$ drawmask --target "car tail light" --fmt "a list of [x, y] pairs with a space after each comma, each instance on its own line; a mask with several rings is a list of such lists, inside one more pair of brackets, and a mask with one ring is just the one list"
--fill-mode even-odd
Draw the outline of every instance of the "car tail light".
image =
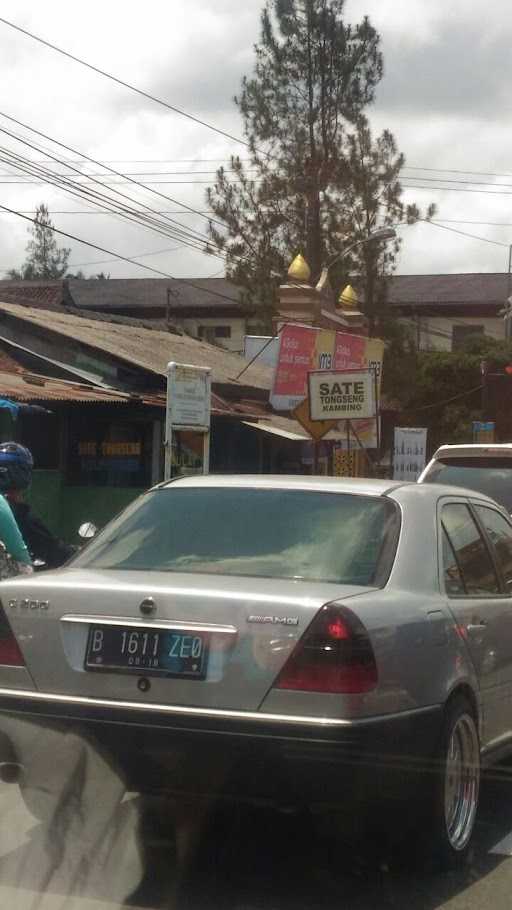
[[276, 688], [329, 693], [365, 693], [375, 688], [378, 681], [377, 668], [373, 651], [366, 629], [357, 617], [345, 607], [327, 606], [321, 609], [285, 664], [275, 683]]
[[0, 666], [16, 666], [21, 667], [25, 665], [23, 656], [17, 642], [6, 616], [0, 605]]

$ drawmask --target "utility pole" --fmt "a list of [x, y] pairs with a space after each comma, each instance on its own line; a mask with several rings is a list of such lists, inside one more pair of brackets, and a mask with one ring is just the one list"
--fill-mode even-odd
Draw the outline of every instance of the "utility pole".
[[512, 244], [509, 247], [508, 265], [506, 298], [504, 306], [499, 312], [499, 315], [502, 315], [504, 320], [505, 338], [509, 341], [512, 337]]
[[511, 323], [512, 317], [512, 302], [511, 298], [512, 284], [512, 243], [509, 247], [508, 269], [507, 286], [507, 296], [505, 322], [505, 337], [510, 340], [512, 333], [512, 327]]
[[482, 380], [482, 385], [481, 389], [482, 393], [481, 401], [482, 415], [482, 420], [485, 422], [488, 418], [488, 385], [487, 380], [488, 364], [486, 360], [482, 360], [480, 364], [480, 369]]

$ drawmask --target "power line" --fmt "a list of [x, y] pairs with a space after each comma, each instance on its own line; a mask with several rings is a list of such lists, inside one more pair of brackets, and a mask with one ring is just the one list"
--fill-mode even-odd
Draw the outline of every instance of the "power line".
[[[180, 163], [192, 163], [190, 164], [224, 162], [229, 159], [225, 158], [219, 158], [205, 159], [201, 158], [185, 159], [181, 158], [173, 159], [103, 159], [106, 164], [114, 163], [118, 164], [122, 163], [135, 164], [157, 164]], [[83, 160], [81, 157], [74, 159], [63, 159], [65, 163], [74, 164], [80, 164]], [[237, 157], [242, 162], [246, 162], [252, 160], [248, 158], [246, 159]], [[43, 159], [33, 163], [45, 163]]]
[[423, 171], [437, 173], [454, 173], [464, 175], [472, 174], [476, 176], [501, 177], [512, 177], [511, 173], [501, 174], [503, 173], [482, 172], [474, 170], [466, 170], [447, 168], [440, 168], [424, 167], [405, 165], [403, 170]]
[[0, 17], [0, 22], [52, 50], [106, 78], [169, 110], [219, 134], [230, 140], [250, 148], [250, 143], [246, 140], [231, 134], [149, 93], [103, 70], [23, 28], [4, 18]]
[[[123, 178], [126, 176], [122, 172], [108, 166], [103, 162], [97, 160], [88, 155], [83, 154], [76, 149], [65, 144], [19, 120], [9, 115], [2, 111], [0, 111], [1, 116], [36, 135], [76, 155], [80, 155], [82, 159], [98, 166], [104, 168], [114, 175]], [[174, 205], [177, 205], [189, 212], [199, 214], [194, 208], [159, 191], [154, 189], [149, 189], [150, 193], [159, 197]], [[130, 183], [143, 189], [146, 189], [145, 184], [133, 178], [129, 178]], [[210, 217], [211, 222], [217, 224], [224, 228], [224, 223]]]
[[[181, 249], [181, 245], [177, 247], [167, 248], [152, 251], [141, 254], [133, 254], [132, 258], [136, 260], [166, 253], [171, 253]], [[106, 264], [117, 261], [115, 257], [114, 259], [107, 259], [92, 261], [77, 263], [70, 263], [67, 268], [79, 268]]]
[[419, 179], [423, 182], [434, 183], [447, 183], [454, 184], [452, 183], [476, 186], [483, 186], [512, 188], [512, 183], [492, 183], [488, 181], [468, 180], [464, 180], [456, 178], [428, 177], [417, 175], [413, 178], [405, 178], [408, 179]]
[[474, 189], [462, 187], [425, 186], [401, 183], [404, 189], [413, 189], [429, 191], [452, 192], [486, 194], [506, 196], [512, 195], [512, 193], [501, 190], [491, 191], [493, 190]]
[[[0, 156], [0, 161], [6, 162], [25, 172], [43, 174], [46, 182], [64, 189], [71, 194], [100, 205], [113, 205], [118, 207], [108, 210], [109, 214], [119, 215], [125, 219], [139, 223], [138, 215], [142, 216], [142, 225], [179, 241], [182, 245], [187, 246], [199, 252], [208, 253], [219, 259], [226, 265], [226, 258], [221, 253], [209, 248], [209, 238], [196, 232], [191, 232], [180, 223], [168, 218], [172, 226], [163, 225], [157, 220], [126, 205], [119, 205], [116, 200], [104, 194], [75, 183], [68, 178], [48, 169], [33, 164], [33, 160], [4, 149], [4, 157]], [[0, 127], [0, 131], [37, 150], [37, 146], [11, 132]], [[115, 192], [124, 199], [137, 204], [131, 197], [116, 190]], [[239, 261], [251, 261], [243, 256], [236, 256]], [[105, 188], [103, 181], [95, 179], [95, 183]], [[50, 158], [59, 163], [61, 159], [49, 154]], [[154, 214], [155, 210], [145, 206], [148, 211]], [[181, 230], [177, 231], [172, 224], [177, 224]]]
[[482, 385], [458, 394], [442, 401], [426, 405], [416, 408], [410, 408], [406, 410], [406, 413], [413, 413], [426, 410], [437, 407], [439, 407], [457, 400], [474, 394], [482, 389]]
[[[43, 177], [46, 181], [68, 189], [75, 195], [84, 198], [92, 196], [94, 201], [100, 200], [103, 205], [120, 205], [112, 197], [92, 192], [83, 185], [75, 183], [67, 177], [63, 177], [50, 170], [39, 165], [34, 165], [28, 158], [23, 158], [9, 150], [5, 150], [7, 158], [0, 159], [30, 174], [36, 174]], [[166, 216], [166, 220], [170, 222], [173, 235], [177, 233], [176, 226], [182, 237], [205, 244], [209, 239], [204, 235], [199, 235], [197, 231], [192, 232], [179, 222]], [[126, 194], [115, 189], [114, 193], [136, 206], [142, 206], [153, 216], [157, 213], [144, 202], [135, 200]], [[38, 151], [38, 146], [10, 131], [0, 127], [1, 132], [34, 150]], [[151, 220], [153, 228], [156, 223], [154, 217], [149, 220], [147, 215], [137, 215], [137, 209], [127, 209], [124, 204], [124, 216], [128, 210], [130, 219], [143, 217], [146, 221]], [[105, 189], [105, 184], [97, 178], [93, 178], [93, 182]], [[59, 158], [48, 153], [48, 157], [57, 163], [61, 163]], [[20, 168], [20, 161], [24, 163]], [[161, 227], [160, 221], [157, 226]], [[168, 234], [170, 229], [166, 228]]]
[[[197, 171], [191, 170], [181, 170], [177, 171], [136, 171], [134, 172], [126, 171], [125, 176], [193, 176], [216, 175], [216, 170]], [[110, 175], [108, 171], [98, 173], [80, 172], [82, 179], [91, 179], [95, 177], [102, 177]], [[236, 169], [225, 168], [223, 173], [237, 173]], [[14, 173], [0, 173], [0, 177], [5, 177], [16, 176]], [[44, 161], [36, 161], [32, 160], [32, 164], [44, 164]], [[73, 176], [73, 173], [62, 173], [61, 176]], [[253, 168], [247, 168], [245, 172], [250, 172], [257, 169]]]
[[[88, 189], [72, 181], [68, 178], [60, 178], [50, 170], [35, 166], [27, 165], [27, 159], [0, 147], [0, 160], [5, 162], [7, 160], [21, 170], [30, 173], [42, 173], [45, 178], [45, 182], [63, 188], [68, 192], [81, 198], [95, 202], [99, 200], [102, 206], [109, 205], [114, 207], [111, 212], [128, 220], [151, 228], [161, 234], [181, 240], [185, 243], [193, 243], [197, 249], [198, 242], [204, 245], [206, 241], [198, 234], [184, 231], [181, 223], [179, 232], [172, 225], [173, 220], [169, 219], [171, 226], [145, 213], [139, 215], [135, 209], [119, 203], [115, 199], [97, 191]], [[131, 201], [125, 194], [117, 193]], [[102, 181], [96, 181], [99, 185], [103, 187]], [[151, 214], [151, 209], [145, 206]], [[0, 132], [4, 132], [0, 127]]]
[[[211, 185], [212, 181], [206, 180], [147, 180], [144, 185], [146, 187], [154, 185]], [[1, 179], [0, 184], [5, 185], [41, 185], [45, 181], [37, 180], [7, 180]], [[104, 186], [112, 186], [125, 185], [133, 181], [128, 180], [110, 181], [105, 181]], [[250, 182], [259, 182], [260, 178], [255, 178]], [[232, 183], [239, 183], [240, 180], [233, 179]]]
[[[58, 229], [52, 225], [47, 225], [47, 229], [66, 238], [85, 245], [120, 260], [152, 272], [168, 279], [174, 282], [188, 286], [200, 291], [230, 302], [232, 304], [237, 302], [236, 299], [220, 292], [207, 288], [202, 287], [187, 279], [181, 279], [148, 265], [137, 262], [129, 257], [125, 256], [64, 231]], [[6, 206], [0, 204], [0, 210], [16, 215], [26, 221], [37, 224], [36, 219], [32, 218]]]
[[470, 224], [480, 226], [510, 227], [512, 227], [512, 222], [500, 222], [480, 221], [472, 220], [450, 219], [446, 219], [444, 218], [440, 219], [436, 218], [436, 223]]
[[[50, 215], [91, 215], [98, 216], [111, 214], [110, 210], [57, 210], [53, 209], [48, 211]], [[158, 210], [157, 214], [176, 214], [187, 215], [196, 214], [195, 212], [183, 212], [180, 210]], [[28, 210], [20, 210], [20, 214], [31, 214], [33, 209]], [[197, 213], [206, 216], [211, 214], [209, 210], [205, 210]]]
[[429, 224], [434, 227], [472, 239], [506, 248], [510, 247], [507, 243], [476, 235], [454, 228], [448, 226], [437, 222], [437, 221], [425, 219], [420, 219], [421, 223]]

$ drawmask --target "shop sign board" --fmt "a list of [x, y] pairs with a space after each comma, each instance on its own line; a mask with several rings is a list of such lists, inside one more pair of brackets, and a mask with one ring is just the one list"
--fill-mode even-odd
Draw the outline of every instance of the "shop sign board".
[[312, 421], [372, 419], [376, 417], [376, 389], [375, 374], [373, 370], [337, 371], [318, 371], [310, 372], [308, 376], [310, 417]]
[[209, 448], [211, 409], [211, 368], [169, 362], [167, 370], [167, 398], [165, 432], [165, 479], [170, 479], [172, 470], [173, 433], [186, 430], [201, 433], [203, 437], [203, 473], [209, 473]]

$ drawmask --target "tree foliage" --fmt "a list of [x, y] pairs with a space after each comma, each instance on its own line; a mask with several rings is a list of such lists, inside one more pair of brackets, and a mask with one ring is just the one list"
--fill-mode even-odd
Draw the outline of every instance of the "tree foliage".
[[[249, 145], [249, 161], [234, 156], [231, 161], [232, 174], [222, 167], [207, 194], [208, 204], [224, 228], [212, 221], [209, 230], [214, 246], [226, 256], [228, 276], [246, 290], [246, 298], [269, 312], [274, 303], [277, 283], [298, 251], [305, 253], [315, 278], [331, 259], [378, 227], [420, 217], [417, 208], [403, 205], [398, 173], [405, 162], [389, 130], [374, 138], [364, 112], [372, 101], [384, 68], [379, 36], [367, 17], [352, 26], [343, 19], [345, 0], [268, 0], [261, 17], [261, 37], [255, 48], [255, 68], [252, 76], [243, 78], [241, 93], [235, 100]], [[385, 249], [381, 243], [365, 244], [339, 264], [334, 276], [337, 282], [356, 269], [371, 316], [376, 306], [381, 279], [393, 269], [399, 242]]]
[[8, 277], [15, 280], [42, 280], [61, 279], [66, 273], [70, 252], [69, 248], [59, 247], [56, 240], [47, 206], [42, 202], [37, 208], [35, 214], [35, 222], [29, 229], [31, 238], [26, 248], [27, 257], [20, 270], [13, 269], [8, 273]]
[[[512, 378], [504, 369], [512, 363], [512, 342], [495, 340], [484, 336], [468, 338], [460, 351], [416, 351], [413, 343], [398, 326], [397, 334], [387, 345], [383, 370], [383, 391], [386, 396], [397, 403], [401, 422], [406, 426], [423, 426], [429, 428], [429, 447], [431, 451], [441, 444], [472, 441], [472, 424], [474, 420], [491, 419], [496, 422], [497, 435], [500, 442], [512, 439], [508, 403], [512, 389]], [[481, 365], [484, 361], [487, 369], [488, 403], [485, 413], [483, 405]]]

